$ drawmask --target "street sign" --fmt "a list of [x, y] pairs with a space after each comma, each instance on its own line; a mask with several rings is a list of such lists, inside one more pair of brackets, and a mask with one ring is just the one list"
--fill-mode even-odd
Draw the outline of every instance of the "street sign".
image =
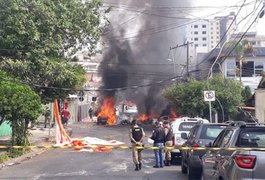
[[215, 101], [215, 91], [204, 91], [204, 101]]

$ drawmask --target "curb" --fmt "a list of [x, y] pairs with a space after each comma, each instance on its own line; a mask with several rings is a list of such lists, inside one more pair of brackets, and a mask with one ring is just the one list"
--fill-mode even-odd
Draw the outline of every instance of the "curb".
[[[37, 149], [31, 149], [30, 152], [27, 153], [15, 158], [12, 158], [0, 164], [0, 170], [1, 170], [6, 167], [8, 167], [14, 165], [20, 164], [25, 161], [32, 158], [37, 156], [45, 152], [50, 149], [45, 148], [43, 149], [35, 148]], [[49, 146], [52, 143], [56, 143], [51, 140], [51, 139], [55, 138], [55, 137], [51, 135], [50, 140], [46, 141], [48, 140], [45, 138], [46, 139], [41, 138], [41, 140], [39, 139], [35, 139], [33, 143], [32, 141], [32, 145], [36, 145], [40, 142], [38, 141], [46, 142], [41, 145], [48, 145], [47, 144], [47, 142], [51, 142], [50, 143], [48, 143]], [[72, 129], [68, 129], [69, 136], [73, 135], [72, 134]]]
[[4, 162], [5, 163], [0, 164], [0, 170], [6, 167], [22, 163], [24, 161], [32, 158], [43, 153], [44, 152], [48, 150], [49, 149], [32, 149], [31, 152], [25, 154], [19, 157], [13, 158]]

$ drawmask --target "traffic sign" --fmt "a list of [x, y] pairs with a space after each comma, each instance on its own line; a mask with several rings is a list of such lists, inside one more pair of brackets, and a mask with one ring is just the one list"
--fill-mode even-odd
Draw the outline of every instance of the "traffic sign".
[[215, 91], [204, 91], [204, 101], [215, 101]]

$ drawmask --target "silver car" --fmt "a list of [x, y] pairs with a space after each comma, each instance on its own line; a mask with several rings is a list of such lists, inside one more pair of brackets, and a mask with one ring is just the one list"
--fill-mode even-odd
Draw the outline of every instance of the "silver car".
[[[265, 167], [265, 126], [257, 124], [247, 124], [242, 122], [240, 123], [232, 123], [222, 131], [216, 139], [213, 144], [208, 144], [212, 149], [207, 150], [206, 154], [202, 158], [202, 179], [206, 179], [213, 180], [211, 179], [226, 180], [253, 179], [265, 179], [264, 167]], [[263, 147], [264, 149], [258, 149]]]

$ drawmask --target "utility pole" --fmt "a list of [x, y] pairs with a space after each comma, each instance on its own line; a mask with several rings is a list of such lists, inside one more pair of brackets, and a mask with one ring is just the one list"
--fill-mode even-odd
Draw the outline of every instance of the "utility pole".
[[187, 61], [187, 68], [186, 66], [187, 70], [187, 77], [188, 81], [190, 77], [189, 68], [189, 42], [188, 40], [186, 44], [187, 46], [187, 59], [186, 57]]
[[174, 47], [170, 47], [170, 50], [185, 46], [187, 46], [187, 54], [186, 61], [187, 61], [186, 64], [186, 69], [187, 77], [188, 81], [190, 77], [189, 68], [189, 44], [192, 44], [193, 42], [186, 41], [188, 42], [181, 45], [177, 45]]

